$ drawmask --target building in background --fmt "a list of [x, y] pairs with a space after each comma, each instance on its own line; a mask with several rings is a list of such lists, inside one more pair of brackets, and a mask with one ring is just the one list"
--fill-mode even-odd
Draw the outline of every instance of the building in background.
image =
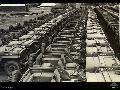
[[80, 8], [81, 4], [82, 3], [76, 3], [76, 8]]
[[49, 13], [50, 11], [51, 13], [52, 7], [53, 7], [57, 4], [54, 3], [42, 3], [40, 6], [41, 11], [44, 11]]

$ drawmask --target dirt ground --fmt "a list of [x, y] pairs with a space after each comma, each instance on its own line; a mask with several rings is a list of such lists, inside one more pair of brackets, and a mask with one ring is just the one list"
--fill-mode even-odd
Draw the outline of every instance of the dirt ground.
[[7, 80], [8, 78], [7, 73], [6, 75], [5, 71], [0, 68], [0, 82], [3, 81]]

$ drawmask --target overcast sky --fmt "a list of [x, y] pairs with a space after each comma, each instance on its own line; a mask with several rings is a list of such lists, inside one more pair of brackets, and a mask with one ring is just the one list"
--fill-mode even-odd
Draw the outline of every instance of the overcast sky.
[[57, 4], [53, 3], [43, 3], [39, 6], [55, 6]]

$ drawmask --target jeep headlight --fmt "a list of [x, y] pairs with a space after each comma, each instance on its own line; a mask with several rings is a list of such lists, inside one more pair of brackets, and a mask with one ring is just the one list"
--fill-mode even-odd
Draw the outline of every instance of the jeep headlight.
[[10, 54], [5, 54], [8, 55]]
[[8, 55], [12, 55], [14, 54], [10, 54]]

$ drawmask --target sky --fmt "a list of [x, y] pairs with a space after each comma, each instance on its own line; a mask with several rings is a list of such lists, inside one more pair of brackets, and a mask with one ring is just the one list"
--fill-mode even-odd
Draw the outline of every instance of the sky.
[[1, 4], [0, 6], [25, 6], [25, 4]]
[[55, 6], [57, 4], [53, 3], [43, 3], [39, 6]]

